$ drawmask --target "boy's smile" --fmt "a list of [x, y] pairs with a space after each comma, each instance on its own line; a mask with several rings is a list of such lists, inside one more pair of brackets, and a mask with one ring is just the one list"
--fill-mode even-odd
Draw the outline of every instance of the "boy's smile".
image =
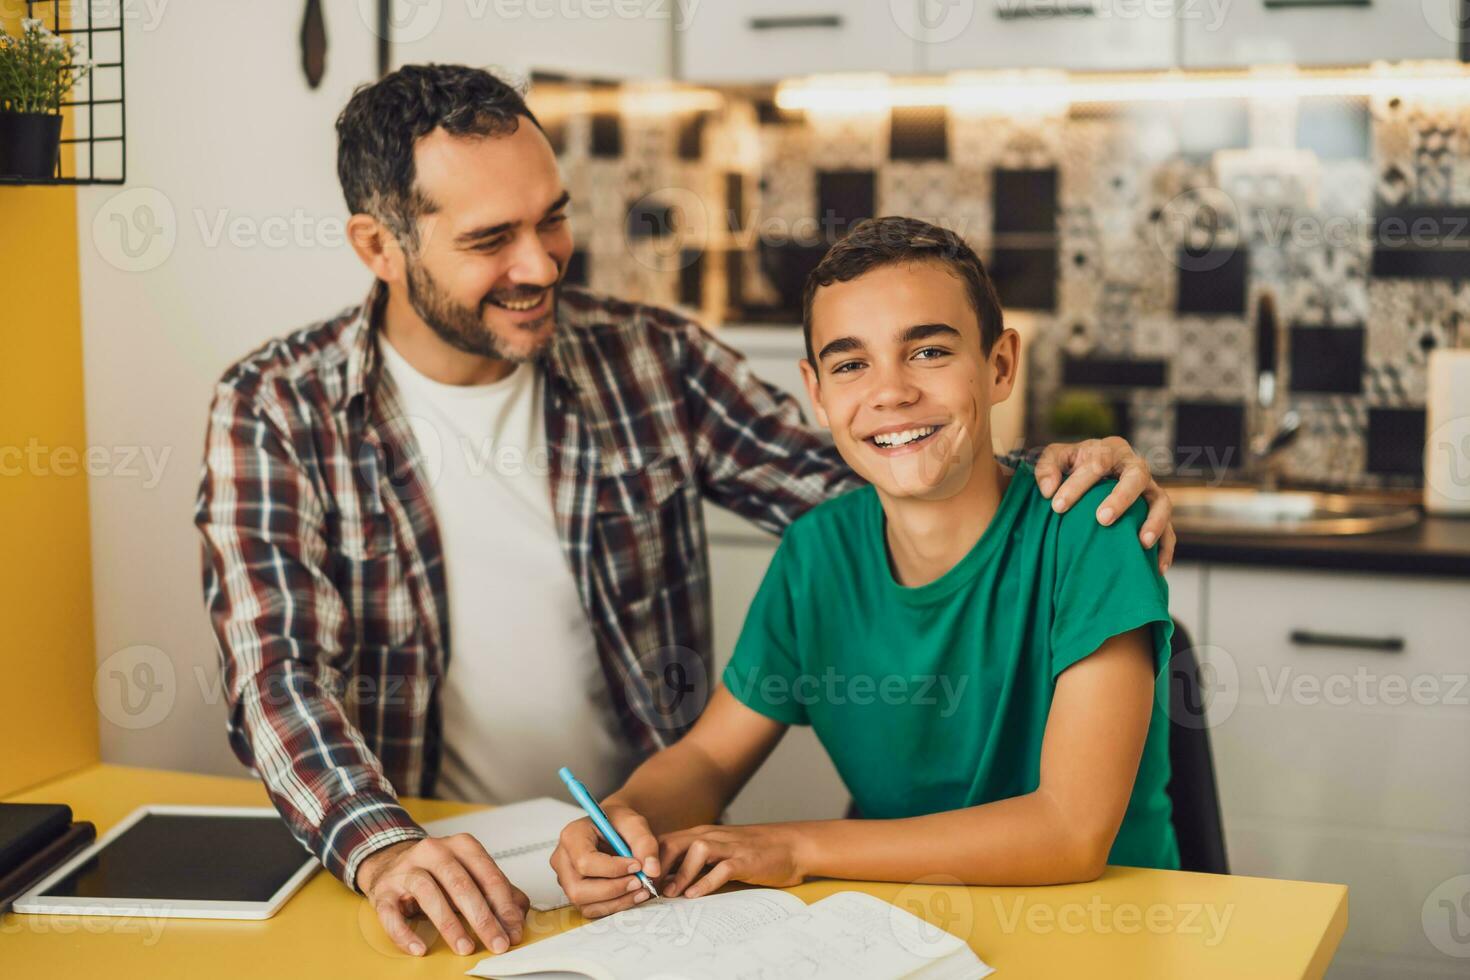
[[884, 456], [893, 456], [918, 451], [921, 446], [947, 425], [947, 420], [941, 422], [914, 424], [898, 424], [887, 426], [866, 437], [865, 440], [871, 444]]

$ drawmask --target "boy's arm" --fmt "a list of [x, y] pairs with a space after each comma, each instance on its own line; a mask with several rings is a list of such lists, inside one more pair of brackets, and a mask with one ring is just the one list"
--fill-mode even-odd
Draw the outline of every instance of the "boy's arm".
[[588, 818], [572, 822], [563, 831], [551, 863], [566, 894], [586, 917], [593, 918], [619, 911], [643, 900], [647, 893], [632, 874], [640, 869], [655, 879], [664, 872], [657, 835], [687, 827], [711, 824], [779, 742], [787, 726], [743, 706], [722, 684], [694, 726], [682, 740], [650, 757], [633, 773], [623, 787], [607, 797], [601, 806], [634, 855], [634, 860], [611, 855]]
[[[665, 870], [674, 874], [664, 893], [694, 897], [710, 893], [732, 879], [775, 886], [810, 876], [866, 880], [913, 881], [929, 876], [957, 877], [966, 884], [1033, 885], [1091, 880], [1101, 873], [1127, 808], [1153, 709], [1154, 661], [1149, 626], [1111, 637], [1098, 650], [1060, 673], [1042, 745], [1039, 787], [1032, 793], [961, 810], [897, 820], [840, 820], [751, 827], [694, 828], [664, 837]], [[673, 860], [684, 858], [675, 872]]]

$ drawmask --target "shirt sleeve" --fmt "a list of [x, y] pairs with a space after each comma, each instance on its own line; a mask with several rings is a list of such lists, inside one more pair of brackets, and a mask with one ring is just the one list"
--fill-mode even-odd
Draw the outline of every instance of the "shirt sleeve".
[[807, 424], [796, 398], [757, 377], [743, 356], [694, 323], [666, 316], [662, 325], [673, 333], [681, 347], [684, 396], [702, 491], [706, 497], [773, 533], [782, 533], [789, 524], [816, 504], [864, 482], [847, 465], [823, 431]]
[[1051, 679], [1097, 650], [1112, 637], [1146, 625], [1152, 625], [1156, 675], [1167, 665], [1173, 628], [1168, 606], [1167, 584], [1157, 569], [1157, 544], [1145, 550], [1137, 539], [1148, 508], [1140, 498], [1110, 526], [1099, 525], [1094, 514], [1116, 481], [1101, 481], [1059, 519], [1055, 543], [1054, 615], [1051, 630]]
[[204, 600], [219, 646], [228, 715], [229, 741], [238, 758], [260, 776], [273, 803], [294, 835], [333, 874], [354, 889], [357, 867], [366, 856], [394, 842], [424, 838], [426, 833], [401, 806], [378, 761], [351, 720], [341, 698], [354, 656], [350, 614], [327, 573], [323, 507], [317, 492], [276, 425], [228, 385], [220, 385], [211, 408], [195, 521], [202, 536]]
[[798, 651], [795, 611], [799, 600], [793, 589], [796, 570], [792, 555], [794, 548], [793, 535], [786, 535], [771, 561], [761, 585], [749, 609], [732, 657], [723, 674], [723, 683], [736, 699], [758, 713], [787, 725], [807, 725], [810, 720], [801, 696], [805, 685], [798, 683], [804, 669]]

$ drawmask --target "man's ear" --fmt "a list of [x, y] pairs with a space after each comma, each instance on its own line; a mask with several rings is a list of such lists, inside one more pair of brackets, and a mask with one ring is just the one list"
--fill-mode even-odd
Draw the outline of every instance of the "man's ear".
[[1020, 337], [1015, 329], [1005, 329], [993, 346], [988, 361], [992, 382], [991, 405], [999, 404], [1007, 399], [1014, 388], [1020, 365]]
[[386, 281], [397, 281], [403, 279], [405, 274], [405, 258], [401, 247], [395, 238], [384, 225], [371, 215], [358, 213], [351, 215], [346, 225], [349, 242], [359, 258], [377, 278]]
[[822, 427], [830, 429], [830, 421], [821, 403], [819, 382], [816, 371], [808, 360], [804, 358], [798, 363], [815, 418]]

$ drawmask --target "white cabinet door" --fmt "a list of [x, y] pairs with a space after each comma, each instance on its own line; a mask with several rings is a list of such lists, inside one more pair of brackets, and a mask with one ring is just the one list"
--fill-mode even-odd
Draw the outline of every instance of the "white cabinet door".
[[1262, 64], [1339, 65], [1362, 64], [1377, 60], [1448, 59], [1457, 58], [1458, 0], [1283, 0], [1235, 0], [1226, 4], [1208, 0], [1182, 0], [1180, 15], [1183, 67], [1204, 68]]
[[1141, 70], [1171, 68], [1176, 60], [1173, 0], [977, 0], [955, 3], [944, 0], [916, 0], [926, 34], [926, 42], [920, 46], [921, 71], [942, 72], [976, 69], [1052, 68], [1082, 70]]
[[1232, 873], [1349, 883], [1353, 912], [1342, 949], [1378, 962], [1402, 962], [1401, 976], [1433, 954], [1420, 919], [1427, 896], [1444, 881], [1465, 871], [1470, 842], [1470, 585], [1460, 581], [1341, 572], [1286, 571], [1211, 566], [1206, 574], [1207, 642], [1212, 648], [1211, 735]]
[[1203, 642], [1206, 628], [1204, 607], [1205, 567], [1194, 563], [1183, 562], [1170, 567], [1165, 577], [1169, 593], [1169, 609], [1172, 616], [1187, 633], [1194, 644], [1198, 645]]
[[[769, 758], [727, 810], [730, 820], [740, 823], [839, 818], [845, 814], [851, 798], [826, 753], [810, 727], [792, 727]], [[705, 510], [710, 543], [711, 570], [714, 610], [715, 660], [717, 678], [729, 661], [748, 608], [762, 580], [778, 541], [726, 510], [707, 504]]]
[[737, 82], [768, 81], [821, 72], [883, 72], [909, 75], [917, 70], [917, 37], [905, 31], [885, 0], [709, 0], [695, 5], [677, 31], [681, 78], [697, 82]]
[[[639, 16], [628, 16], [628, 4], [611, 2], [568, 3], [551, 0], [529, 0], [445, 2], [441, 0], [389, 0], [393, 65], [434, 62], [484, 66], [494, 71], [525, 75], [536, 69], [560, 72], [578, 77], [668, 79], [673, 69], [673, 1], [662, 4], [649, 0], [637, 5]], [[349, 24], [344, 10], [341, 27], [333, 24], [329, 10], [327, 31], [330, 39], [334, 29], [342, 32], [331, 43], [343, 44]], [[377, 5], [359, 0], [358, 9], [366, 12]], [[349, 39], [355, 44], [368, 42], [367, 34]]]

